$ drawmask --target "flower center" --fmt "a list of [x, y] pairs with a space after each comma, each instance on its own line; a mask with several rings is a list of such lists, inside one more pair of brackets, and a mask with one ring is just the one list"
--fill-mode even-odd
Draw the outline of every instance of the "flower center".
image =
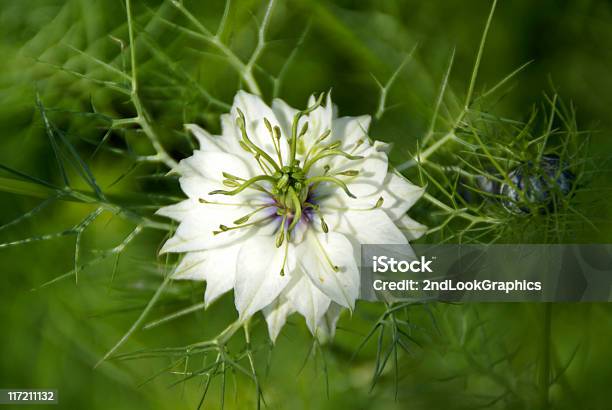
[[[355, 198], [346, 185], [339, 177], [353, 177], [359, 174], [359, 170], [349, 170], [333, 173], [328, 165], [324, 167], [321, 175], [311, 175], [313, 165], [325, 158], [341, 156], [350, 160], [356, 160], [364, 158], [341, 150], [341, 141], [328, 144], [323, 143], [332, 134], [329, 129], [322, 133], [303, 156], [303, 164], [297, 159], [298, 141], [308, 132], [308, 121], [304, 124], [298, 133], [299, 120], [321, 106], [324, 95], [323, 93], [314, 104], [293, 117], [291, 135], [286, 136], [289, 147], [289, 158], [283, 158], [281, 147], [281, 129], [277, 126], [273, 127], [268, 118], [263, 119], [274, 147], [275, 155], [271, 155], [253, 142], [248, 135], [246, 127], [246, 118], [239, 108], [236, 123], [241, 132], [240, 146], [254, 157], [262, 172], [260, 175], [247, 179], [225, 173], [223, 184], [232, 190], [216, 190], [209, 193], [211, 195], [236, 195], [248, 188], [258, 190], [271, 196], [272, 204], [263, 205], [252, 212], [234, 221], [235, 226], [220, 225], [215, 234], [258, 224], [275, 216], [271, 215], [253, 222], [249, 222], [252, 216], [267, 208], [276, 207], [276, 216], [281, 217], [282, 221], [277, 232], [276, 247], [288, 242], [295, 227], [304, 216], [309, 219], [311, 214], [318, 214], [323, 232], [328, 232], [328, 227], [317, 205], [308, 201], [314, 191], [322, 182], [338, 186], [350, 197]], [[356, 143], [357, 148], [363, 141]]]
[[272, 188], [272, 192], [273, 196], [279, 205], [289, 209], [294, 209], [295, 206], [293, 197], [295, 193], [299, 203], [303, 205], [308, 195], [309, 188], [306, 183], [307, 179], [302, 168], [297, 163], [291, 166], [285, 166], [271, 176], [276, 179], [276, 181]]

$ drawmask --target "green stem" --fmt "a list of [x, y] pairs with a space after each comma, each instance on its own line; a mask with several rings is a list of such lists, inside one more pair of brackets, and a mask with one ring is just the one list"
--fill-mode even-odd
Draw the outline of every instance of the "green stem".
[[[63, 189], [50, 186], [48, 187], [33, 182], [23, 181], [11, 178], [0, 177], [0, 191], [26, 196], [41, 198], [46, 198], [55, 197], [60, 200], [83, 203], [84, 204], [96, 204], [105, 210], [124, 217], [137, 223], [149, 228], [158, 229], [167, 231], [173, 229], [170, 224], [155, 221], [140, 215], [121, 206], [112, 202], [102, 200], [91, 193], [75, 190], [68, 188]], [[110, 199], [119, 197], [110, 195]], [[127, 200], [132, 200], [135, 198], [123, 198]]]
[[218, 335], [215, 339], [216, 343], [222, 346], [226, 344], [233, 336], [244, 324], [244, 321], [237, 320], [231, 324]]
[[475, 85], [479, 70], [480, 63], [481, 61], [489, 30], [492, 19], [496, 8], [497, 0], [493, 0], [493, 3], [488, 17], [485, 26], [477, 54], [469, 86], [466, 97], [465, 106], [465, 111], [469, 110], [472, 101], [471, 101]]
[[500, 223], [497, 219], [486, 217], [482, 217], [474, 215], [459, 209], [455, 209], [447, 205], [436, 198], [430, 194], [424, 192], [423, 198], [438, 207], [447, 212], [467, 220], [474, 223], [491, 223], [489, 224]]
[[148, 314], [158, 300], [171, 279], [171, 275], [167, 275], [164, 280], [155, 293], [147, 305], [138, 318], [133, 324], [130, 328], [116, 344], [95, 364], [94, 368], [96, 368], [110, 357], [119, 347], [125, 343], [130, 336], [138, 329], [140, 325], [146, 318]]
[[175, 0], [171, 0], [171, 3], [189, 20], [201, 31], [205, 40], [216, 47], [225, 55], [229, 62], [239, 74], [242, 78], [250, 92], [259, 96], [261, 96], [261, 91], [253, 75], [252, 69], [245, 64], [230, 48], [223, 43], [219, 37], [214, 35], [190, 12], [183, 6], [182, 2]]
[[[419, 164], [424, 164], [432, 154], [434, 154], [437, 150], [448, 142], [456, 138], [455, 134], [455, 130], [458, 125], [454, 125], [452, 130], [445, 135], [440, 139], [433, 144], [428, 148], [422, 152], [417, 154], [410, 160], [398, 166], [397, 169], [400, 171], [410, 168]], [[463, 116], [463, 111], [460, 117], [461, 119]], [[460, 120], [455, 123], [458, 124]]]

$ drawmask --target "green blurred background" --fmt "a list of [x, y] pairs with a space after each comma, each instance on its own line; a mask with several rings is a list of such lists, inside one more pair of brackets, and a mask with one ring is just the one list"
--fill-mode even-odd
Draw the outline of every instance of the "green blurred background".
[[[312, 342], [302, 320], [293, 317], [272, 350], [267, 344], [264, 326], [256, 326], [258, 369], [267, 406], [273, 409], [434, 409], [513, 408], [610, 409], [612, 370], [612, 308], [607, 304], [513, 304], [431, 305], [411, 307], [406, 314], [413, 329], [410, 355], [400, 349], [396, 374], [391, 360], [373, 388], [377, 343], [372, 339], [354, 359], [352, 354], [381, 314], [382, 307], [361, 303], [352, 317], [343, 314], [335, 343], [313, 357], [308, 355]], [[74, 236], [0, 249], [4, 283], [0, 288], [0, 388], [57, 388], [62, 409], [196, 409], [204, 383], [198, 379], [171, 386], [180, 376], [166, 373], [149, 380], [170, 363], [162, 358], [131, 361], [110, 361], [93, 370], [94, 365], [133, 323], [169, 269], [156, 255], [165, 233], [146, 230], [122, 252], [113, 280], [113, 258], [80, 273], [78, 285], [73, 277], [38, 290], [30, 290], [74, 268]], [[294, 106], [304, 106], [309, 93], [333, 89], [333, 98], [343, 116], [376, 112], [380, 92], [373, 77], [384, 83], [415, 45], [415, 56], [400, 73], [389, 95], [390, 109], [373, 126], [371, 136], [394, 143], [393, 160], [401, 163], [427, 129], [441, 79], [453, 49], [457, 50], [449, 85], [459, 97], [465, 94], [482, 31], [490, 8], [490, 1], [338, 1], [290, 0], [275, 4], [266, 46], [255, 75], [267, 100], [274, 94], [274, 78], [305, 35], [285, 76], [277, 84], [278, 95]], [[126, 152], [150, 153], [149, 147], [135, 130], [109, 133], [108, 148], [89, 158], [108, 127], [107, 119], [82, 113], [98, 112], [115, 119], [134, 115], [126, 98], [87, 78], [114, 81], [118, 78], [75, 49], [122, 69], [130, 64], [122, 48], [127, 42], [125, 8], [121, 0], [0, 0], [0, 163], [57, 184], [61, 178], [35, 102], [38, 93], [51, 118], [88, 162], [103, 190], [121, 199], [135, 193], [179, 194], [175, 181], [148, 177], [165, 169], [151, 165], [135, 167]], [[553, 86], [564, 100], [575, 105], [580, 129], [593, 131], [593, 154], [607, 154], [612, 148], [609, 136], [612, 129], [612, 2], [600, 0], [500, 1], [492, 25], [475, 92], [495, 83], [526, 61], [534, 61], [505, 88], [490, 109], [500, 116], [523, 120]], [[189, 155], [191, 147], [181, 128], [184, 122], [196, 122], [217, 131], [218, 117], [240, 86], [240, 79], [214, 48], [180, 30], [180, 26], [194, 28], [168, 1], [134, 1], [142, 97], [167, 148], [176, 159]], [[231, 294], [211, 307], [152, 329], [137, 331], [120, 351], [186, 345], [214, 335], [235, 317]], [[80, 222], [95, 206], [59, 201], [17, 225], [0, 230], [1, 243], [67, 229]], [[256, 22], [262, 20], [265, 4], [250, 0], [233, 1], [223, 38], [242, 59], [248, 57], [256, 43]], [[105, 214], [87, 229], [81, 240], [81, 260], [96, 258], [95, 250], [116, 247], [134, 226]], [[174, 284], [148, 316], [151, 320], [202, 301], [203, 284]], [[249, 379], [238, 373], [227, 375], [225, 408], [253, 408], [256, 390]], [[43, 199], [0, 192], [0, 226], [36, 207]], [[223, 15], [224, 1], [185, 1], [185, 6], [213, 32]], [[598, 230], [584, 230], [576, 241], [609, 242], [612, 236], [608, 194], [597, 212]], [[221, 407], [220, 380], [215, 378], [203, 407]], [[552, 369], [551, 388], [543, 388], [540, 378], [544, 364]], [[70, 170], [76, 188], [87, 188]], [[209, 104], [207, 93], [223, 103]], [[606, 177], [600, 191], [611, 188]], [[541, 401], [544, 389], [550, 399]]]

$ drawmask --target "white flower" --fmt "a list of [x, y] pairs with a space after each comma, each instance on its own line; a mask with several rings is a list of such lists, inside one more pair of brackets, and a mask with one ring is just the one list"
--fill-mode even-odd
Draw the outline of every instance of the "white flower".
[[173, 275], [176, 279], [206, 280], [205, 304], [209, 304], [225, 292], [234, 289], [235, 304], [241, 319], [246, 319], [262, 309], [272, 340], [276, 339], [289, 314], [297, 312], [304, 316], [308, 327], [313, 334], [322, 339], [332, 338], [341, 308], [353, 308], [360, 289], [359, 258], [361, 243], [404, 244], [420, 235], [424, 227], [408, 217], [406, 212], [424, 192], [388, 167], [387, 144], [368, 140], [369, 116], [338, 118], [329, 96], [323, 107], [323, 93], [316, 102], [312, 96], [306, 110], [298, 111], [277, 98], [269, 108], [259, 97], [240, 91], [236, 96], [230, 113], [222, 116], [222, 135], [214, 136], [195, 125], [186, 125], [200, 142], [200, 148], [178, 165], [181, 188], [189, 198], [180, 203], [162, 208], [157, 212], [180, 222], [176, 231], [163, 247], [162, 252], [186, 253]]

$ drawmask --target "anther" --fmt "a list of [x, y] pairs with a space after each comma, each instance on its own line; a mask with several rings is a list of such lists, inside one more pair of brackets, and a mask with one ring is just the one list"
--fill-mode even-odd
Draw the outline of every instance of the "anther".
[[379, 208], [383, 205], [384, 201], [384, 198], [381, 196], [377, 201], [374, 207], [374, 209], [378, 209]]
[[317, 142], [319, 143], [323, 141], [331, 134], [331, 130], [329, 129], [328, 129], [318, 138]]
[[239, 184], [237, 181], [230, 179], [225, 179], [222, 184], [228, 187], [233, 188], [240, 186], [240, 182]]
[[329, 228], [327, 224], [323, 218], [322, 216], [320, 219], [321, 223], [321, 227], [324, 233], [328, 233], [329, 232]]
[[309, 125], [309, 123], [307, 122], [305, 122], [300, 132], [299, 137], [301, 137], [305, 135], [308, 129]]
[[236, 225], [240, 225], [248, 221], [251, 216], [251, 214], [247, 215], [246, 215], [238, 219], [233, 222]]
[[325, 149], [333, 150], [340, 147], [341, 145], [341, 141], [336, 141], [332, 143]]
[[359, 172], [358, 170], [345, 170], [347, 171], [338, 172], [337, 175], [348, 176], [356, 176], [360, 173]]
[[268, 119], [264, 117], [264, 123], [266, 127], [270, 133], [271, 134], [273, 134], [273, 130], [271, 124]]
[[284, 240], [284, 227], [281, 227], [281, 229], [279, 232], [279, 233], [276, 238], [276, 247], [279, 248], [282, 244]]

